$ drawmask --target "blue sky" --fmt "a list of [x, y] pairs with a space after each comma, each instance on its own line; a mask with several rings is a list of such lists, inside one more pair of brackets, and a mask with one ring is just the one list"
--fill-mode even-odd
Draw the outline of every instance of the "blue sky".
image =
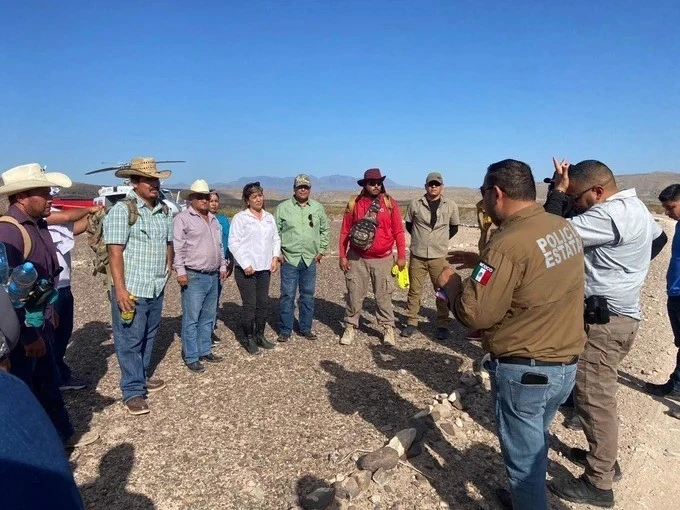
[[360, 177], [364, 170], [375, 165], [400, 184], [421, 185], [427, 172], [440, 169], [449, 185], [478, 186], [489, 163], [511, 156], [531, 164], [537, 179], [551, 173], [551, 155], [603, 160], [617, 173], [680, 171], [680, 35], [680, 2], [607, 1], [566, 3], [530, 1], [285, 1], [197, 2], [161, 1], [134, 2], [64, 1], [3, 1], [0, 22], [0, 169], [34, 161], [69, 174], [74, 180], [99, 183], [116, 181], [112, 176], [84, 178], [83, 172], [136, 156], [188, 160], [185, 165], [174, 165], [170, 183], [205, 178], [212, 182], [224, 182], [248, 175], [343, 174]]

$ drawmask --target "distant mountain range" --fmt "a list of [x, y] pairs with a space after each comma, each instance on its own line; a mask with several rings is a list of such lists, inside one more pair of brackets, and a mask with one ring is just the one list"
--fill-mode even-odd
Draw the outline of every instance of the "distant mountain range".
[[[291, 191], [295, 176], [284, 177], [268, 176], [253, 176], [251, 177], [243, 177], [235, 181], [210, 183], [216, 189], [233, 189], [238, 190], [243, 188], [247, 184], [253, 182], [260, 182], [264, 190]], [[310, 175], [312, 182], [312, 187], [315, 192], [354, 190], [358, 187], [357, 183], [358, 177], [337, 174], [328, 176], [318, 177]], [[385, 179], [385, 186], [389, 189], [407, 189], [411, 187], [403, 186], [389, 179]], [[168, 183], [174, 189], [179, 189], [188, 188], [191, 184], [183, 183]]]

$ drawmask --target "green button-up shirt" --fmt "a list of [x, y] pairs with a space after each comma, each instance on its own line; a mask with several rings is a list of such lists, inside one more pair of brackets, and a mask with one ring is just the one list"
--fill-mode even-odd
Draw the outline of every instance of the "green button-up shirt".
[[128, 226], [128, 206], [121, 201], [115, 204], [105, 216], [103, 226], [105, 244], [124, 245], [123, 255], [125, 284], [128, 291], [136, 297], [154, 298], [160, 295], [166, 285], [168, 277], [167, 262], [167, 246], [173, 239], [172, 214], [164, 214], [160, 201], [152, 210], [132, 190], [127, 197], [136, 199], [139, 216], [134, 225]]
[[310, 265], [315, 256], [319, 253], [323, 253], [327, 250], [329, 242], [329, 225], [327, 216], [323, 207], [318, 201], [311, 199], [304, 205], [300, 204], [295, 198], [291, 198], [279, 204], [276, 210], [275, 216], [277, 227], [281, 240], [281, 249], [286, 262], [297, 266], [302, 258], [306, 265]]

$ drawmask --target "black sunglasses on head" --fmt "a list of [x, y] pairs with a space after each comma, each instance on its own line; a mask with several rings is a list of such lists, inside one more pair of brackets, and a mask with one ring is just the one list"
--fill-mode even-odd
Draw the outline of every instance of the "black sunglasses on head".
[[313, 222], [313, 218], [312, 214], [309, 214], [308, 217], [309, 222], [309, 226], [312, 227], [314, 226]]
[[261, 183], [258, 181], [255, 182], [247, 183], [245, 186], [246, 189], [250, 189], [260, 187]]

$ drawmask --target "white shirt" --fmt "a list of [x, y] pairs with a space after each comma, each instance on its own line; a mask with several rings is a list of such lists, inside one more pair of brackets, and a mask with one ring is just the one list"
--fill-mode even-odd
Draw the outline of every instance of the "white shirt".
[[73, 223], [57, 225], [49, 225], [48, 228], [52, 239], [56, 246], [58, 263], [63, 269], [59, 275], [56, 286], [57, 290], [71, 286], [71, 251], [74, 246], [74, 240]]
[[586, 297], [594, 295], [607, 297], [609, 310], [613, 313], [640, 320], [639, 293], [648, 271], [651, 257], [651, 244], [662, 232], [644, 204], [636, 195], [635, 189], [627, 189], [614, 194], [604, 202], [596, 204], [586, 211], [569, 220], [582, 239], [584, 245]]
[[246, 209], [236, 214], [232, 219], [229, 232], [228, 245], [237, 265], [243, 269], [251, 266], [255, 271], [270, 270], [273, 257], [279, 257], [281, 244], [275, 221], [273, 215], [263, 210], [261, 219], [257, 218], [250, 210]]

